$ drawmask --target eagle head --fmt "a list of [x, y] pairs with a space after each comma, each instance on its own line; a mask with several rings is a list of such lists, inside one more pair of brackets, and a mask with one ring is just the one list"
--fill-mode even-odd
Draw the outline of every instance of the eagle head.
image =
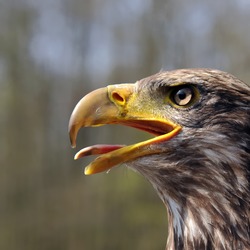
[[76, 145], [77, 133], [81, 127], [96, 126], [111, 124], [119, 124], [136, 128], [152, 134], [153, 138], [131, 145], [96, 145], [84, 148], [76, 154], [75, 159], [90, 155], [100, 155], [85, 168], [85, 174], [90, 175], [108, 170], [122, 163], [143, 175], [151, 183], [166, 206], [168, 214], [169, 223], [167, 249], [250, 249], [250, 87], [235, 77], [222, 71], [207, 69], [183, 69], [179, 70], [162, 72], [130, 84], [111, 85], [94, 91], [82, 98], [76, 106], [71, 116], [69, 124], [69, 130], [72, 147]]

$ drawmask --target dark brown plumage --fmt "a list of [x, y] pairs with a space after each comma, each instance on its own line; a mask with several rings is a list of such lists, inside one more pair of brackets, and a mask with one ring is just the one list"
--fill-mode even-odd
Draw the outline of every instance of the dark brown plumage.
[[140, 173], [151, 182], [162, 200], [166, 204], [169, 222], [167, 249], [233, 249], [237, 250], [250, 249], [250, 87], [230, 74], [216, 70], [204, 69], [187, 69], [181, 70], [162, 72], [139, 81], [132, 85], [117, 85], [95, 91], [83, 98], [76, 107], [71, 117], [69, 128], [72, 144], [75, 145], [76, 136], [79, 129], [83, 126], [91, 126], [116, 123], [138, 128], [154, 134], [156, 138], [130, 146], [113, 145], [97, 145], [83, 149], [75, 157], [79, 158], [87, 155], [102, 154], [86, 168], [86, 174], [101, 172], [118, 164], [123, 163]]

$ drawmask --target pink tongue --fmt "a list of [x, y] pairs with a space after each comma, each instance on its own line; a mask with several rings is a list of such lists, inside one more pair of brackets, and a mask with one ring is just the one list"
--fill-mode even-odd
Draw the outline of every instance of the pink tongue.
[[76, 154], [74, 158], [75, 160], [86, 156], [95, 155], [104, 154], [121, 148], [125, 146], [126, 145], [114, 145], [98, 144], [99, 145], [95, 145], [87, 147], [82, 149], [77, 153]]

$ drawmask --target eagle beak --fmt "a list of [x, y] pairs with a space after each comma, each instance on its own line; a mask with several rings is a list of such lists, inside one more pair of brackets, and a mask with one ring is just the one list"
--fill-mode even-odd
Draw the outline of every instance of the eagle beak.
[[105, 171], [119, 164], [133, 160], [146, 155], [161, 153], [161, 147], [151, 147], [150, 145], [171, 139], [173, 137], [178, 134], [181, 129], [179, 125], [161, 117], [157, 117], [153, 111], [148, 108], [143, 109], [138, 108], [137, 95], [135, 88], [135, 84], [120, 84], [118, 85], [112, 85], [98, 89], [88, 94], [80, 100], [74, 109], [70, 118], [69, 125], [69, 134], [72, 147], [76, 147], [76, 140], [78, 132], [81, 127], [94, 127], [109, 124], [119, 124], [128, 126], [143, 130], [157, 136], [153, 138], [142, 142], [127, 146], [121, 145], [97, 145], [88, 147], [81, 150], [75, 155], [75, 160], [88, 155], [100, 155], [84, 169], [87, 175]]

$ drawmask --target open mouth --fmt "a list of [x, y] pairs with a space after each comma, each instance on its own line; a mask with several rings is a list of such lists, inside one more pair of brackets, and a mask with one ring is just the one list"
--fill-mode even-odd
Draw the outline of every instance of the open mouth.
[[[126, 124], [124, 124], [124, 125], [138, 129], [149, 133], [152, 134], [157, 137], [168, 133], [174, 130], [174, 128], [168, 124], [165, 124], [161, 122], [150, 120], [147, 121], [143, 120], [139, 120], [135, 121], [130, 121]], [[86, 156], [94, 155], [98, 155], [108, 153], [124, 147], [126, 147], [126, 145], [114, 145], [102, 144], [98, 144], [96, 145], [90, 146], [82, 149], [76, 154], [74, 158], [75, 160]]]
[[[138, 112], [126, 111], [126, 116], [123, 115], [125, 110], [124, 103], [121, 104], [121, 96], [124, 92], [119, 92], [119, 100], [114, 100], [109, 97], [112, 90], [109, 85], [109, 88], [104, 88], [94, 91], [82, 98], [76, 106], [71, 116], [69, 124], [69, 132], [72, 146], [75, 147], [77, 134], [81, 127], [94, 127], [109, 124], [120, 124], [138, 129], [154, 135], [156, 137], [131, 145], [116, 145], [100, 144], [87, 147], [82, 149], [75, 155], [75, 160], [87, 156], [100, 155], [85, 168], [85, 174], [88, 175], [106, 171], [117, 165], [134, 160], [147, 155], [162, 153], [161, 147], [152, 147], [151, 145], [169, 140], [178, 134], [182, 127], [169, 120], [157, 117], [148, 111], [138, 117]], [[131, 87], [131, 86], [126, 85], [126, 94], [131, 95], [132, 91], [127, 89]], [[123, 90], [119, 85], [119, 91]], [[114, 88], [117, 94], [117, 87]], [[126, 95], [126, 101], [128, 98]], [[124, 94], [123, 97], [125, 99]]]

